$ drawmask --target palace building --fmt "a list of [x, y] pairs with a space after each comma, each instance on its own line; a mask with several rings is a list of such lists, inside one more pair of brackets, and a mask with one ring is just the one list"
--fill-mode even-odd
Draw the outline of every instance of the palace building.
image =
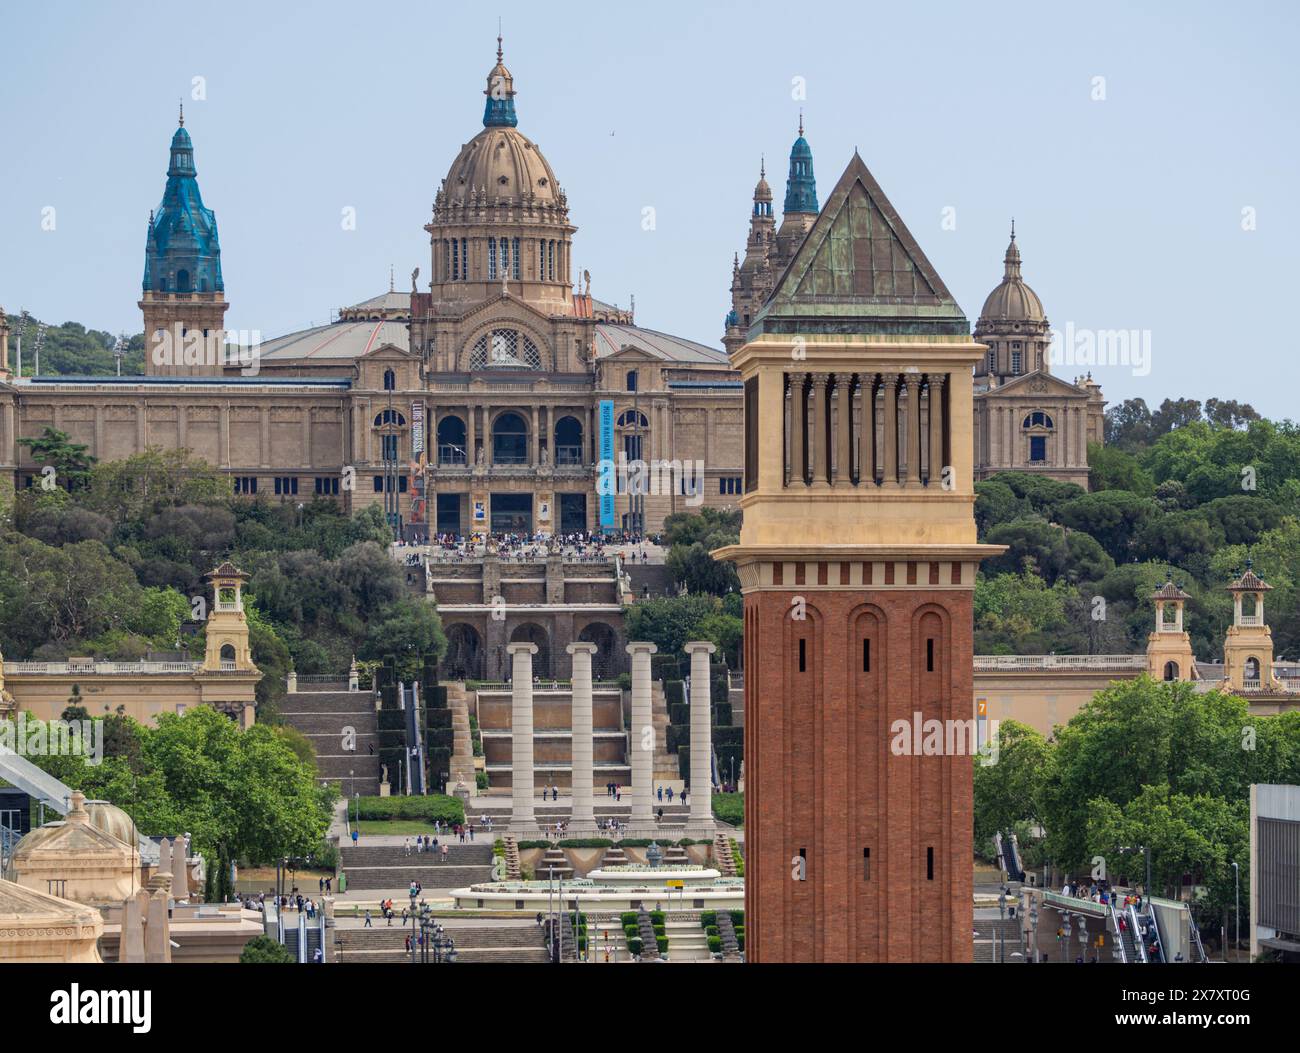
[[[147, 343], [145, 376], [13, 376], [5, 317], [0, 311], [0, 479], [28, 487], [40, 468], [19, 440], [55, 427], [102, 461], [119, 460], [152, 448], [187, 448], [229, 476], [233, 493], [292, 502], [326, 496], [354, 509], [378, 503], [409, 539], [433, 533], [657, 530], [672, 512], [738, 505], [741, 489], [741, 387], [727, 357], [737, 349], [819, 215], [813, 156], [801, 122], [792, 150], [780, 225], [764, 171], [755, 190], [744, 260], [736, 259], [722, 349], [638, 325], [632, 311], [593, 298], [589, 276], [572, 272], [574, 224], [561, 182], [539, 146], [520, 131], [515, 86], [499, 45], [487, 78], [481, 130], [458, 151], [434, 196], [427, 265], [412, 272], [410, 293], [395, 288], [342, 309], [331, 323], [257, 342], [224, 329], [227, 295], [216, 216], [200, 194], [194, 142], [182, 116], [171, 141], [163, 200], [148, 218], [140, 306]], [[1013, 240], [1005, 278], [986, 303], [974, 336], [989, 347], [976, 370], [976, 477], [1007, 469], [1039, 471], [1086, 484], [1086, 441], [1101, 440], [1101, 393], [1091, 381], [1072, 386], [1051, 376], [1045, 355], [1047, 326], [1039, 299], [1023, 282]], [[625, 459], [654, 467], [644, 489], [618, 484], [610, 497], [598, 464]]]

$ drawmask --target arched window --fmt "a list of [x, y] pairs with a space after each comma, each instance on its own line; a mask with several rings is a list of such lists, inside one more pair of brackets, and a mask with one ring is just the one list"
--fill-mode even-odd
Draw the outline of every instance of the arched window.
[[541, 354], [532, 339], [512, 329], [495, 329], [491, 333], [480, 336], [473, 346], [469, 363], [471, 370], [482, 369], [530, 369], [537, 370], [542, 368]]
[[392, 425], [400, 427], [404, 427], [406, 424], [405, 416], [396, 410], [385, 409], [374, 418], [374, 427], [382, 427], [388, 425]]
[[177, 272], [176, 284], [178, 293], [186, 293], [190, 292], [190, 282], [189, 271], [182, 269]]
[[1260, 663], [1258, 658], [1252, 656], [1247, 658], [1244, 664], [1244, 678], [1247, 683], [1251, 682], [1258, 683], [1260, 679]]
[[555, 427], [555, 465], [579, 465], [583, 463], [583, 426], [574, 416], [564, 416], [557, 421]]
[[506, 412], [498, 416], [492, 427], [493, 451], [493, 464], [528, 464], [528, 433], [526, 424], [519, 414], [512, 412]]
[[449, 415], [439, 419], [437, 430], [438, 460], [439, 465], [465, 465], [468, 461], [468, 452], [466, 444], [466, 424], [459, 416]]
[[1179, 667], [1177, 663], [1173, 661], [1168, 661], [1165, 665], [1163, 679], [1166, 681], [1176, 681], [1179, 677]]
[[637, 392], [638, 377], [637, 370], [633, 369], [627, 372], [626, 377], [626, 390], [629, 392]]
[[1028, 429], [1036, 427], [1048, 429], [1054, 429], [1054, 423], [1052, 418], [1046, 413], [1042, 411], [1033, 411], [1024, 418], [1022, 425], [1022, 429]]
[[391, 369], [386, 369], [383, 376], [383, 390], [395, 390], [396, 386], [396, 381], [395, 372]]
[[621, 413], [617, 419], [617, 426], [630, 428], [638, 426], [643, 429], [648, 428], [648, 419], [645, 414], [638, 411], [628, 410]]
[[221, 646], [219, 654], [221, 662], [235, 662], [236, 658], [236, 653], [233, 645], [228, 643]]

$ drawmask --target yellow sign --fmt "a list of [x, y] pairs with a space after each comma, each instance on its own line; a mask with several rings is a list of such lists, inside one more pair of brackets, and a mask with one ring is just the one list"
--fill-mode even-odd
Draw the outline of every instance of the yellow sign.
[[673, 888], [684, 888], [684, 881], [679, 879], [671, 879], [665, 881], [666, 887]]

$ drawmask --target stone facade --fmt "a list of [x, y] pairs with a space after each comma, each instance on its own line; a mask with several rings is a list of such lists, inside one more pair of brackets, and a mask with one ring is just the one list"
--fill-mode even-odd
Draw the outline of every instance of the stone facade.
[[1088, 487], [1088, 443], [1104, 443], [1104, 403], [1100, 386], [1088, 375], [1069, 383], [1051, 374], [1052, 331], [1038, 296], [1022, 279], [1020, 254], [1013, 229], [1004, 261], [1004, 278], [986, 300], [974, 330], [974, 338], [987, 348], [975, 371], [974, 432], [976, 479], [984, 479], [1003, 471], [1031, 472]]

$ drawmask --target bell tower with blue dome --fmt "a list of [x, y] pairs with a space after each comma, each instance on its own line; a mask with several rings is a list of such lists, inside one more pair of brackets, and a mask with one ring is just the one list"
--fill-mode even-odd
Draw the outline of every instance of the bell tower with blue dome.
[[791, 148], [782, 223], [776, 235], [777, 249], [777, 270], [781, 269], [790, 260], [817, 219], [819, 211], [811, 147], [804, 135], [802, 113], [799, 120], [798, 135]]
[[143, 313], [146, 338], [145, 370], [149, 375], [218, 376], [224, 372], [224, 315], [229, 305], [225, 302], [217, 225], [214, 212], [204, 206], [197, 181], [192, 139], [185, 128], [182, 108], [177, 129], [171, 141], [167, 180], [162, 201], [149, 218], [146, 237], [146, 254], [140, 306]]

